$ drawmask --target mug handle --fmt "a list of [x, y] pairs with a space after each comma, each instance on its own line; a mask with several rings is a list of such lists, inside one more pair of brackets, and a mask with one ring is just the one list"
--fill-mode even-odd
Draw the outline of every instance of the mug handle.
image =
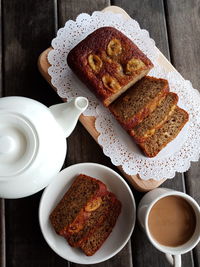
[[177, 267], [181, 267], [181, 255], [180, 254], [178, 255], [165, 254], [166, 257], [168, 261], [172, 266]]

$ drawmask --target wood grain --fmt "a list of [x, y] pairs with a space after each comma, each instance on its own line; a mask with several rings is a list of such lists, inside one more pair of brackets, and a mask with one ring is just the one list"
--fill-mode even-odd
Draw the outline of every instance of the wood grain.
[[[170, 45], [172, 56], [172, 60], [174, 65], [184, 78], [190, 80], [195, 88], [196, 88], [200, 91], [199, 84], [200, 86], [200, 74], [199, 76], [200, 62], [199, 60], [200, 56], [200, 4], [199, 0], [184, 1], [170, 0], [166, 1], [167, 23], [169, 26], [169, 31]], [[200, 163], [192, 163], [190, 168], [186, 175], [186, 190], [200, 205], [200, 181], [199, 177], [200, 169]], [[200, 243], [193, 251], [194, 256], [194, 260], [195, 266], [200, 266]]]
[[[5, 200], [0, 198], [0, 265], [1, 267], [5, 267], [6, 265], [6, 241], [5, 224]], [[3, 59], [2, 34], [3, 21], [2, 12], [2, 3], [0, 0], [0, 97], [4, 96], [3, 95]]]
[[5, 20], [3, 32], [4, 34], [3, 38], [4, 42], [4, 90], [6, 95], [17, 95], [24, 96], [39, 100], [47, 105], [61, 100], [48, 88], [48, 86], [38, 74], [37, 61], [38, 56], [45, 48], [46, 44], [50, 44], [55, 34], [54, 21], [54, 0], [40, 1], [36, 1], [32, 0], [28, 1], [18, 0], [7, 1], [3, 0], [3, 13]]
[[81, 13], [88, 13], [90, 14], [95, 11], [101, 10], [110, 5], [110, 0], [100, 0], [96, 1], [92, 0], [82, 0], [84, 1], [76, 0], [72, 0], [74, 1], [68, 0], [63, 1], [61, 0], [57, 0], [58, 2], [58, 28], [63, 27], [66, 21], [70, 19], [76, 19], [77, 16]]
[[3, 96], [3, 70], [2, 66], [3, 62], [3, 55], [2, 51], [3, 53], [2, 40], [2, 29], [3, 23], [2, 25], [3, 20], [2, 13], [2, 3], [0, 0], [0, 96]]
[[6, 265], [6, 241], [5, 224], [5, 204], [4, 199], [0, 199], [0, 265], [1, 267], [5, 267]]
[[141, 29], [145, 29], [149, 31], [150, 36], [156, 43], [156, 45], [159, 49], [165, 56], [169, 61], [170, 59], [170, 55], [168, 43], [168, 37], [165, 16], [164, 9], [164, 5], [162, 0], [154, 1], [144, 0], [140, 1], [122, 0], [112, 0], [112, 4], [120, 7], [124, 9], [129, 15], [131, 17], [139, 22]]

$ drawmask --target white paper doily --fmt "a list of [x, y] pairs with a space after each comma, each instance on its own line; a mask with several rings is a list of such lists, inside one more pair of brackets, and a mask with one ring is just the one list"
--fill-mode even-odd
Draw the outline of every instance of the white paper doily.
[[[139, 174], [141, 178], [146, 180], [152, 178], [155, 180], [159, 180], [163, 178], [173, 178], [176, 171], [181, 172], [188, 170], [191, 161], [196, 161], [199, 159], [200, 147], [200, 96], [198, 91], [194, 89], [189, 81], [184, 80], [180, 74], [176, 72], [167, 73], [159, 65], [157, 61], [158, 56], [158, 52], [153, 41], [146, 30], [141, 30], [138, 23], [132, 19], [126, 19], [120, 14], [116, 14], [109, 12], [94, 12], [91, 16], [87, 14], [80, 14], [75, 21], [70, 20], [66, 22], [65, 26], [58, 31], [57, 36], [52, 42], [53, 49], [48, 55], [48, 59], [51, 66], [48, 70], [51, 77], [51, 83], [56, 88], [60, 97], [70, 99], [76, 96], [86, 96], [89, 100], [89, 106], [83, 115], [96, 117], [95, 127], [100, 134], [98, 140], [103, 149], [105, 155], [109, 156], [113, 164], [117, 166], [121, 166], [126, 173], [130, 175]], [[155, 66], [148, 75], [165, 78], [169, 81], [171, 91], [176, 92], [179, 97], [178, 105], [186, 110], [190, 114], [189, 121], [175, 140], [170, 143], [154, 158], [148, 158], [144, 156], [128, 134], [123, 130], [110, 113], [72, 72], [68, 66], [66, 60], [68, 52], [79, 42], [96, 29], [105, 26], [112, 26], [120, 30], [134, 42], [151, 60]]]

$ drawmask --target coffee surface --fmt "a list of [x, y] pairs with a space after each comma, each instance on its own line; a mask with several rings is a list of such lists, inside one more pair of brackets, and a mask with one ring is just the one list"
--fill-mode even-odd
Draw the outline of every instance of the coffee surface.
[[174, 247], [179, 246], [185, 243], [190, 239], [193, 234], [195, 230], [196, 224], [196, 217], [193, 209], [189, 203], [184, 199], [180, 197], [176, 196], [168, 196], [161, 199], [155, 203], [151, 210], [149, 214], [148, 220], [148, 224], [149, 230], [153, 238], [162, 245]]

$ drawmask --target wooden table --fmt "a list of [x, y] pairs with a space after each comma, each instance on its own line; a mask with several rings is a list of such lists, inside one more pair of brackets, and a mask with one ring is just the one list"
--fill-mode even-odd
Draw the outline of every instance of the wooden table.
[[[1, 96], [9, 96], [13, 95], [24, 96], [38, 100], [48, 106], [62, 101], [41, 76], [37, 68], [37, 61], [39, 54], [49, 46], [56, 33], [57, 29], [63, 26], [66, 20], [75, 19], [78, 14], [82, 12], [90, 13], [96, 10], [101, 10], [110, 4], [119, 6], [126, 10], [130, 16], [138, 21], [142, 28], [147, 29], [161, 51], [185, 78], [190, 80], [197, 89], [200, 81], [199, 71], [200, 67], [200, 36], [199, 32], [200, 26], [200, 2], [196, 0], [133, 0], [114, 1], [104, 0], [24, 0], [1, 0], [0, 4], [1, 16], [0, 33], [2, 37], [0, 41], [0, 90]], [[77, 267], [82, 265], [69, 263], [58, 256], [48, 247], [40, 231], [38, 220], [38, 206], [41, 196], [41, 192], [30, 197], [16, 200], [0, 200], [0, 267], [20, 267], [45, 267], [57, 266], [55, 267], [70, 266]], [[134, 266], [139, 267], [146, 266], [161, 267], [169, 266], [162, 253], [153, 248], [142, 231], [136, 226], [131, 239], [122, 251], [111, 259], [103, 263], [95, 265], [100, 267], [107, 266], [122, 266], [127, 267]], [[108, 158], [104, 156], [100, 148], [82, 126], [80, 122], [73, 133], [68, 139], [68, 152], [64, 167], [81, 162], [97, 162], [110, 167], [117, 171]], [[192, 196], [200, 205], [200, 182], [199, 175], [200, 167], [199, 163], [192, 163], [190, 170], [183, 174], [177, 174], [174, 179], [166, 181], [162, 186], [186, 192]], [[200, 266], [200, 244], [191, 252], [182, 256], [183, 267]], [[138, 192], [132, 187], [137, 204], [143, 194]]]

